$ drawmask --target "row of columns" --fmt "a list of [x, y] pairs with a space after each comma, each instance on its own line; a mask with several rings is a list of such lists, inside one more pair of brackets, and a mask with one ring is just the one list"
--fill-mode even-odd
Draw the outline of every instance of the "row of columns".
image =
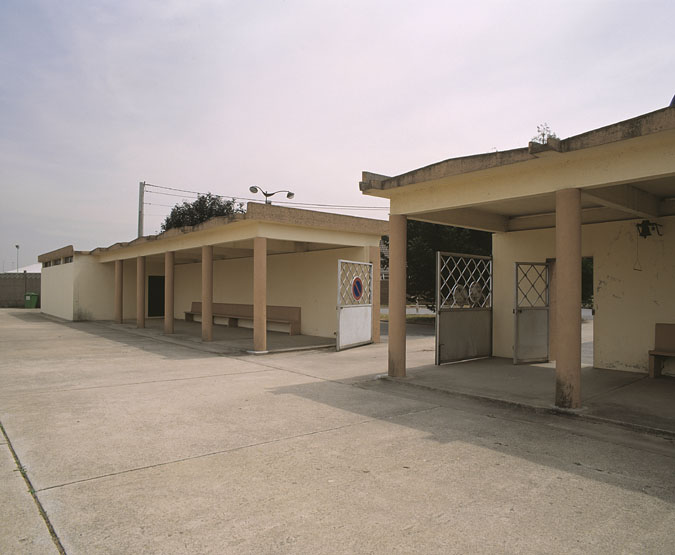
[[[267, 263], [267, 240], [263, 237], [255, 237], [254, 244], [253, 320], [254, 324], [253, 335], [254, 351], [263, 352], [267, 350]], [[213, 246], [202, 246], [201, 259], [201, 286], [202, 317], [201, 328], [203, 341], [213, 341]], [[164, 256], [165, 276], [164, 307], [164, 334], [174, 334], [174, 282], [175, 252], [166, 252]], [[136, 322], [138, 328], [145, 328], [145, 303], [146, 257], [140, 255], [136, 260]], [[114, 322], [121, 324], [123, 320], [123, 260], [116, 260], [114, 276]]]
[[[564, 189], [556, 192], [556, 225], [555, 232], [556, 254], [556, 276], [555, 285], [556, 307], [554, 332], [556, 348], [556, 377], [555, 402], [557, 406], [565, 408], [579, 408], [581, 404], [581, 313], [580, 309], [581, 291], [581, 202], [579, 189]], [[390, 215], [389, 224], [389, 319], [388, 374], [393, 377], [406, 377], [406, 275], [407, 219], [405, 215]]]

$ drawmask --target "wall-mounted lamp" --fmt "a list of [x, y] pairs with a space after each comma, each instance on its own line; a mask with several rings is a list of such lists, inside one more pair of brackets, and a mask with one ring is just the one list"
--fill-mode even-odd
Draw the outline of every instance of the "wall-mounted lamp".
[[294, 193], [290, 191], [286, 190], [282, 190], [271, 192], [264, 191], [260, 187], [256, 186], [251, 186], [249, 189], [251, 193], [255, 193], [259, 192], [264, 195], [266, 204], [271, 204], [270, 197], [278, 193], [287, 193], [286, 198], [290, 199], [294, 198]]
[[658, 236], [662, 236], [661, 228], [661, 224], [651, 222], [648, 220], [644, 220], [641, 222], [636, 224], [639, 236], [646, 238], [650, 236], [655, 232]]

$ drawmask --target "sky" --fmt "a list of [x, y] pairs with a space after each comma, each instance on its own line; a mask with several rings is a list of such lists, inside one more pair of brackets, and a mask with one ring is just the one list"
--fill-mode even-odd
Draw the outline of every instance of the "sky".
[[[57, 0], [1, 0], [0, 5], [0, 257], [4, 271], [15, 269], [18, 243], [21, 267], [35, 262], [38, 254], [72, 244], [80, 251], [132, 239], [137, 235], [138, 182], [249, 199], [251, 184], [269, 191], [287, 189], [295, 192], [294, 202], [373, 207], [379, 209], [340, 212], [386, 219], [388, 201], [362, 195], [357, 187], [363, 170], [394, 176], [447, 158], [526, 146], [544, 121], [562, 138], [663, 108], [675, 94], [675, 2], [606, 0], [524, 1], [361, 1]], [[144, 234], [155, 234], [178, 197], [155, 194], [166, 190], [148, 188]]]

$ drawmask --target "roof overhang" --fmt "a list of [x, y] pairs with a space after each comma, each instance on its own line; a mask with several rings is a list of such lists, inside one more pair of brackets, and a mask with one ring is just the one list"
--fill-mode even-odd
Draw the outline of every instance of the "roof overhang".
[[[212, 246], [214, 260], [253, 257], [253, 241], [257, 237], [267, 237], [267, 251], [269, 255], [353, 247], [377, 246], [381, 236], [387, 234], [388, 222], [379, 220], [289, 208], [268, 204], [248, 203], [246, 212], [229, 217], [217, 217], [195, 226], [169, 230], [160, 234], [141, 237], [128, 242], [122, 242], [80, 253], [95, 256], [102, 263], [139, 257], [161, 257], [167, 252], [175, 252], [175, 264], [193, 263], [201, 260], [201, 249], [205, 246]], [[40, 261], [50, 259], [55, 252], [65, 256], [75, 252], [71, 246], [39, 256]]]
[[526, 148], [451, 159], [394, 177], [364, 172], [360, 186], [363, 193], [390, 199], [391, 214], [404, 214], [412, 219], [498, 232], [555, 227], [555, 191], [568, 188], [579, 188], [582, 192], [582, 223], [595, 223], [640, 218], [656, 218], [675, 214], [675, 108], [667, 108], [563, 140], [550, 138], [546, 144], [532, 143]]

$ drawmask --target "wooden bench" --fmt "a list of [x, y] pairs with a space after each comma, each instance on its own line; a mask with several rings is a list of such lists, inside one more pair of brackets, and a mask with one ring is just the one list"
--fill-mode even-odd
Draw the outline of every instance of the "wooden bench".
[[[289, 324], [289, 335], [299, 335], [301, 331], [301, 308], [290, 306], [275, 306], [267, 305], [267, 322]], [[215, 320], [216, 317], [228, 319], [228, 326], [233, 327], [238, 327], [240, 319], [253, 320], [253, 305], [245, 304], [221, 303], [213, 303], [212, 315]], [[202, 302], [192, 302], [190, 311], [185, 312], [185, 321], [194, 321], [195, 315], [202, 315]]]
[[655, 342], [654, 349], [649, 351], [649, 376], [653, 378], [661, 376], [664, 363], [666, 358], [675, 357], [675, 324], [665, 323], [655, 323]]

